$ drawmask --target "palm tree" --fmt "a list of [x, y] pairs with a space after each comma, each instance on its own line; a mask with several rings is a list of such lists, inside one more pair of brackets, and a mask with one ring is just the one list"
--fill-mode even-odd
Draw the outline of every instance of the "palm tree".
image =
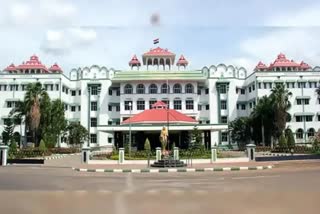
[[258, 102], [253, 111], [251, 114], [251, 118], [254, 120], [261, 121], [261, 131], [262, 145], [265, 146], [265, 128], [268, 124], [272, 123], [273, 108], [272, 99], [271, 100], [268, 96], [264, 96], [258, 100]]
[[47, 93], [42, 87], [41, 83], [37, 82], [38, 83], [29, 84], [27, 87], [27, 91], [25, 95], [24, 101], [27, 109], [27, 113], [26, 115], [29, 120], [29, 126], [30, 130], [32, 133], [34, 143], [37, 144], [37, 131], [39, 127], [41, 115], [40, 108], [41, 99], [45, 98], [43, 97], [48, 97]]
[[287, 111], [291, 108], [291, 104], [289, 100], [289, 98], [293, 95], [290, 91], [286, 89], [284, 84], [276, 84], [276, 86], [271, 90], [272, 94], [270, 96], [273, 102], [273, 105], [275, 113], [274, 117], [275, 123], [275, 128], [274, 137], [279, 138], [285, 129], [288, 115]]

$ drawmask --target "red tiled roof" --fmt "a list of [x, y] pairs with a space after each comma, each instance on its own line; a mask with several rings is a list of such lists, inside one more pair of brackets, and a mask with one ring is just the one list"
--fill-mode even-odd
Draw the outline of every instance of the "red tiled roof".
[[140, 66], [141, 64], [137, 57], [136, 56], [135, 54], [129, 62], [129, 66], [133, 65], [137, 65]]
[[17, 69], [44, 69], [45, 71], [49, 71], [48, 70], [45, 65], [44, 66], [36, 55], [34, 55], [30, 57], [30, 60], [18, 66]]
[[153, 103], [152, 109], [146, 110], [122, 122], [122, 124], [150, 124], [163, 123], [167, 123], [169, 118], [169, 123], [179, 123], [192, 124], [196, 124], [197, 122], [196, 120], [177, 111], [172, 109], [167, 109], [166, 104], [160, 101], [159, 101], [154, 104]]
[[145, 56], [166, 56], [170, 55], [175, 56], [175, 54], [170, 52], [170, 51], [167, 50], [169, 49], [163, 49], [159, 47], [153, 49], [149, 49], [151, 50], [143, 54]]
[[268, 66], [266, 66], [263, 62], [262, 64], [261, 60], [255, 68], [257, 70], [265, 70], [265, 69], [269, 71], [273, 70], [273, 68], [280, 67], [292, 67], [297, 68], [302, 70], [306, 70], [312, 67], [308, 65], [308, 64], [302, 61], [300, 64], [297, 63], [292, 60], [287, 59], [285, 55], [281, 53], [280, 53], [275, 60], [275, 61]]
[[185, 59], [183, 55], [181, 55], [177, 63], [177, 65], [188, 65], [188, 61]]
[[302, 61], [300, 64], [300, 67], [303, 69], [308, 69], [312, 67], [310, 66], [306, 63]]
[[270, 64], [270, 68], [275, 67], [300, 67], [300, 65], [292, 60], [291, 61], [287, 59], [285, 55], [281, 53], [280, 53], [272, 64]]
[[8, 67], [3, 70], [7, 71], [15, 71], [17, 68], [13, 63], [12, 64], [8, 66]]
[[256, 67], [256, 69], [267, 69], [268, 68], [265, 64], [260, 61]]
[[50, 67], [49, 70], [50, 71], [57, 71], [62, 72], [62, 70], [58, 64], [56, 63]]

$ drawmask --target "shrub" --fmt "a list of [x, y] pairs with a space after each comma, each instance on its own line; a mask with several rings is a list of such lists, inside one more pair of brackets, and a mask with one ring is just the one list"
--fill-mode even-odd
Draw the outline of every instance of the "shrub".
[[51, 148], [50, 151], [55, 154], [68, 154], [79, 153], [80, 151], [80, 149], [78, 148]]
[[150, 152], [151, 150], [150, 142], [149, 142], [148, 138], [146, 138], [144, 146], [144, 150], [147, 152]]
[[47, 151], [47, 148], [45, 143], [42, 139], [40, 142], [39, 149], [42, 153], [43, 152]]
[[289, 128], [285, 130], [285, 135], [287, 140], [287, 144], [288, 148], [293, 148], [295, 145], [295, 141], [294, 136], [291, 129], [290, 130]]
[[284, 148], [288, 147], [287, 146], [287, 140], [284, 134], [282, 134], [279, 139], [279, 147]]

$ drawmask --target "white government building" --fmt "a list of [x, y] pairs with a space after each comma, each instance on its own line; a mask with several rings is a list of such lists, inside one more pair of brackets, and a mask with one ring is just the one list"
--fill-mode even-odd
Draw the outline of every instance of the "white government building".
[[[52, 99], [61, 99], [65, 104], [65, 113], [68, 121], [78, 121], [90, 131], [90, 146], [101, 146], [112, 147], [112, 145], [121, 146], [130, 139], [133, 146], [142, 147], [146, 137], [150, 140], [152, 147], [158, 146], [161, 128], [169, 123], [169, 134], [170, 142], [175, 142], [176, 146], [184, 147], [195, 124], [203, 133], [203, 141], [207, 147], [214, 144], [224, 145], [231, 144], [227, 131], [229, 122], [238, 117], [248, 116], [256, 104], [258, 98], [269, 94], [272, 87], [277, 83], [283, 82], [293, 94], [291, 98], [292, 106], [290, 110], [293, 119], [287, 123], [295, 134], [297, 143], [307, 143], [309, 137], [320, 128], [320, 100], [315, 92], [320, 80], [320, 67], [312, 67], [303, 62], [297, 63], [292, 60], [288, 60], [284, 54], [279, 54], [273, 63], [267, 66], [260, 61], [254, 71], [248, 72], [245, 68], [222, 64], [214, 65], [196, 70], [187, 70], [188, 62], [182, 55], [175, 64], [176, 55], [168, 50], [157, 47], [143, 54], [141, 62], [135, 55], [129, 63], [131, 69], [121, 70], [94, 65], [87, 67], [71, 70], [67, 77], [57, 64], [52, 65], [49, 69], [41, 63], [38, 57], [34, 55], [28, 61], [16, 66], [12, 64], [0, 72], [0, 134], [4, 128], [4, 122], [7, 118], [16, 101], [23, 100], [27, 83], [41, 82]], [[24, 130], [22, 123], [15, 131]], [[60, 142], [61, 146], [66, 146], [65, 142]], [[169, 104], [169, 111], [166, 106], [162, 103]]]

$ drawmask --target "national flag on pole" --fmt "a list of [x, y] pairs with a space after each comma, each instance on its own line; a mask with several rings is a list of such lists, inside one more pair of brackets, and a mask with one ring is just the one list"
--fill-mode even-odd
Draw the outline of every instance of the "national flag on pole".
[[153, 44], [158, 44], [159, 42], [159, 38], [153, 40]]

